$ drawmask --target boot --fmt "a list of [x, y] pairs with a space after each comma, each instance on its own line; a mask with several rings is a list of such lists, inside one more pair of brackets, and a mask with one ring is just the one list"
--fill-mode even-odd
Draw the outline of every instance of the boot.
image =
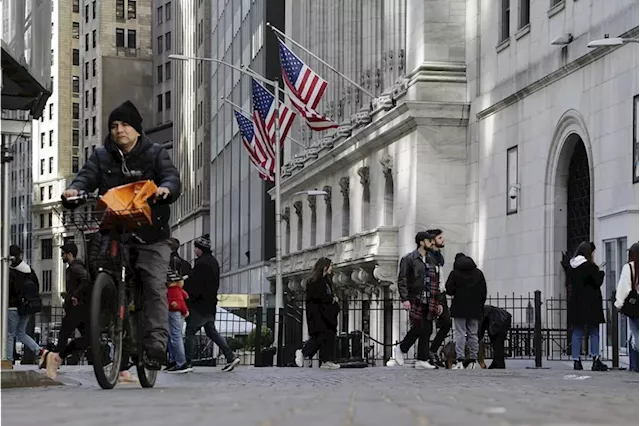
[[592, 371], [608, 371], [608, 366], [604, 364], [601, 360], [599, 356], [595, 356], [597, 357], [593, 357]]
[[583, 370], [583, 366], [581, 362], [581, 360], [574, 360], [574, 370]]

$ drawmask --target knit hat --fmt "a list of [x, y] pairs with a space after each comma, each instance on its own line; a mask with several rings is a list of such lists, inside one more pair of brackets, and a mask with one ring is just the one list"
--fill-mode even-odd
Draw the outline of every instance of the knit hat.
[[197, 238], [196, 238], [194, 242], [194, 246], [206, 252], [211, 252], [211, 243], [209, 234], [206, 234], [202, 236]]
[[61, 251], [63, 254], [67, 254], [67, 253], [71, 254], [75, 257], [77, 257], [78, 249], [75, 243], [71, 242], [67, 242], [61, 247]]
[[143, 134], [142, 125], [142, 118], [139, 112], [135, 106], [131, 101], [127, 101], [122, 104], [113, 110], [109, 116], [108, 123], [108, 128], [110, 129], [113, 122], [116, 121], [120, 121], [124, 122], [128, 124], [135, 129], [138, 133]]
[[19, 246], [15, 245], [11, 245], [9, 251], [11, 257], [16, 257], [16, 258], [23, 254], [22, 250]]

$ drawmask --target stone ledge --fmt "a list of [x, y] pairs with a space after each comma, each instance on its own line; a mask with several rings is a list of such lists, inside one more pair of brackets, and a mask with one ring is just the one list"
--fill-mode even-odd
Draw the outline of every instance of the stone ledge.
[[49, 378], [44, 374], [33, 370], [4, 370], [0, 373], [1, 385], [1, 389], [26, 388], [54, 386], [63, 386], [63, 383]]

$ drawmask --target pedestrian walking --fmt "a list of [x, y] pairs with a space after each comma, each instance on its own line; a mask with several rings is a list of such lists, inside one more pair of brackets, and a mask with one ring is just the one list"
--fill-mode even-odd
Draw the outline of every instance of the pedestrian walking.
[[22, 259], [23, 253], [21, 248], [15, 245], [11, 245], [9, 251], [10, 258], [9, 273], [9, 292], [7, 326], [6, 359], [12, 362], [14, 361], [14, 350], [16, 341], [21, 342], [39, 358], [39, 363], [46, 359], [47, 351], [43, 350], [26, 332], [27, 327], [34, 314], [41, 311], [42, 303], [39, 294], [39, 282], [34, 270]]
[[506, 368], [505, 361], [505, 341], [507, 338], [508, 330], [510, 329], [512, 317], [510, 313], [504, 309], [489, 305], [485, 305], [483, 308], [482, 318], [478, 334], [478, 338], [481, 343], [484, 338], [485, 332], [487, 333], [493, 348], [493, 359], [488, 369], [502, 369]]
[[593, 361], [592, 371], [605, 371], [609, 368], [600, 360], [600, 334], [599, 325], [605, 323], [602, 304], [601, 288], [604, 278], [604, 271], [599, 270], [598, 266], [594, 263], [594, 257], [595, 245], [591, 242], [581, 242], [578, 247], [573, 258], [569, 262], [568, 276], [571, 287], [571, 292], [568, 302], [568, 322], [572, 327], [572, 356], [575, 370], [582, 370], [581, 353], [582, 344], [586, 327], [589, 338], [589, 347], [590, 355]]
[[417, 248], [402, 258], [399, 266], [398, 289], [403, 306], [409, 313], [411, 326], [404, 339], [394, 350], [394, 358], [387, 363], [388, 366], [404, 365], [404, 356], [413, 345], [418, 341], [417, 359], [415, 369], [433, 369], [438, 368], [435, 354], [430, 353], [429, 341], [433, 330], [433, 320], [443, 313], [440, 294], [438, 269], [428, 253], [434, 250], [434, 240], [436, 235], [422, 231], [416, 234], [415, 241]]
[[445, 263], [443, 252], [445, 245], [444, 232], [440, 229], [430, 229], [425, 232], [435, 235], [434, 241], [433, 250], [428, 252], [433, 264], [435, 265], [439, 279], [440, 301], [442, 308], [442, 312], [438, 317], [435, 323], [437, 331], [435, 336], [431, 342], [430, 347], [430, 353], [433, 355], [431, 359], [437, 363], [438, 367], [446, 368], [441, 359], [437, 354], [447, 337], [451, 329], [452, 323], [449, 309], [447, 299], [445, 284], [443, 280], [443, 275], [441, 270]]
[[187, 364], [183, 336], [183, 328], [185, 319], [190, 315], [187, 306], [186, 301], [189, 297], [184, 288], [185, 280], [191, 272], [190, 264], [179, 256], [178, 251], [180, 244], [179, 240], [172, 238], [168, 240], [171, 248], [169, 279], [167, 294], [169, 305], [169, 331], [168, 354], [169, 361], [165, 371], [175, 374], [191, 372], [192, 368]]
[[215, 318], [217, 310], [217, 299], [220, 282], [220, 268], [218, 262], [212, 254], [209, 234], [205, 234], [194, 241], [196, 259], [194, 263], [194, 267], [184, 289], [189, 294], [188, 305], [190, 314], [186, 320], [186, 348], [187, 368], [191, 368], [195, 347], [195, 335], [203, 326], [207, 336], [218, 346], [225, 356], [227, 363], [222, 370], [226, 372], [232, 371], [239, 364], [240, 360], [233, 352], [224, 338], [218, 332], [215, 326]]
[[[56, 377], [59, 368], [66, 358], [74, 353], [86, 350], [89, 344], [89, 323], [91, 284], [90, 275], [81, 259], [77, 258], [78, 248], [73, 242], [67, 242], [61, 248], [61, 254], [62, 260], [67, 266], [65, 273], [65, 287], [66, 292], [63, 307], [65, 313], [61, 323], [56, 351], [48, 354], [43, 365], [51, 379]], [[82, 335], [69, 341], [74, 335], [76, 328]]]
[[306, 313], [308, 332], [310, 337], [302, 349], [297, 350], [295, 356], [296, 365], [302, 368], [305, 358], [312, 358], [318, 351], [322, 369], [339, 369], [340, 365], [335, 362], [335, 343], [339, 310], [338, 299], [335, 295], [333, 289], [331, 260], [323, 256], [317, 261], [307, 282], [305, 298], [306, 304]]
[[639, 372], [639, 316], [638, 293], [638, 276], [637, 269], [639, 254], [639, 243], [635, 242], [630, 248], [628, 252], [628, 262], [623, 266], [616, 291], [616, 295], [615, 306], [621, 313], [627, 317], [628, 327], [630, 333], [628, 345], [629, 351], [629, 370], [635, 372]]
[[[454, 320], [455, 332], [454, 332], [457, 361], [452, 369], [473, 369], [477, 367], [479, 340], [478, 335], [480, 321], [483, 316], [483, 307], [486, 300], [487, 290], [485, 278], [482, 272], [476, 265], [472, 258], [467, 256], [463, 252], [455, 255], [454, 267], [446, 282], [446, 293], [454, 298], [451, 305], [451, 315]], [[465, 366], [465, 349], [468, 344], [469, 350], [469, 359]]]

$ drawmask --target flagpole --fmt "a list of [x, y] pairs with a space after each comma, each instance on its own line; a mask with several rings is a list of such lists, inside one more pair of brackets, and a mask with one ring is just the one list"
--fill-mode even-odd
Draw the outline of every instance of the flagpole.
[[[279, 116], [279, 81], [275, 78], [274, 83], [275, 107], [274, 116], [275, 114], [275, 205], [275, 221], [276, 227], [275, 231], [276, 267], [276, 277], [275, 281], [276, 287], [276, 299], [275, 301], [276, 309], [284, 307], [282, 271], [281, 231], [281, 149], [280, 139]], [[279, 310], [277, 310], [275, 315], [279, 315]], [[278, 319], [282, 321], [283, 317]], [[279, 325], [277, 328], [280, 329]]]
[[349, 82], [372, 99], [376, 99], [376, 96], [339, 71], [322, 59], [288, 36], [268, 22], [267, 21], [266, 26], [280, 36], [291, 42], [326, 66], [344, 79]]
[[[224, 97], [221, 97], [222, 100], [227, 103], [240, 112], [246, 117], [251, 119], [253, 118], [251, 114], [238, 105], [228, 99]], [[304, 145], [295, 139], [287, 135], [287, 139], [305, 149], [307, 149], [307, 145]]]

